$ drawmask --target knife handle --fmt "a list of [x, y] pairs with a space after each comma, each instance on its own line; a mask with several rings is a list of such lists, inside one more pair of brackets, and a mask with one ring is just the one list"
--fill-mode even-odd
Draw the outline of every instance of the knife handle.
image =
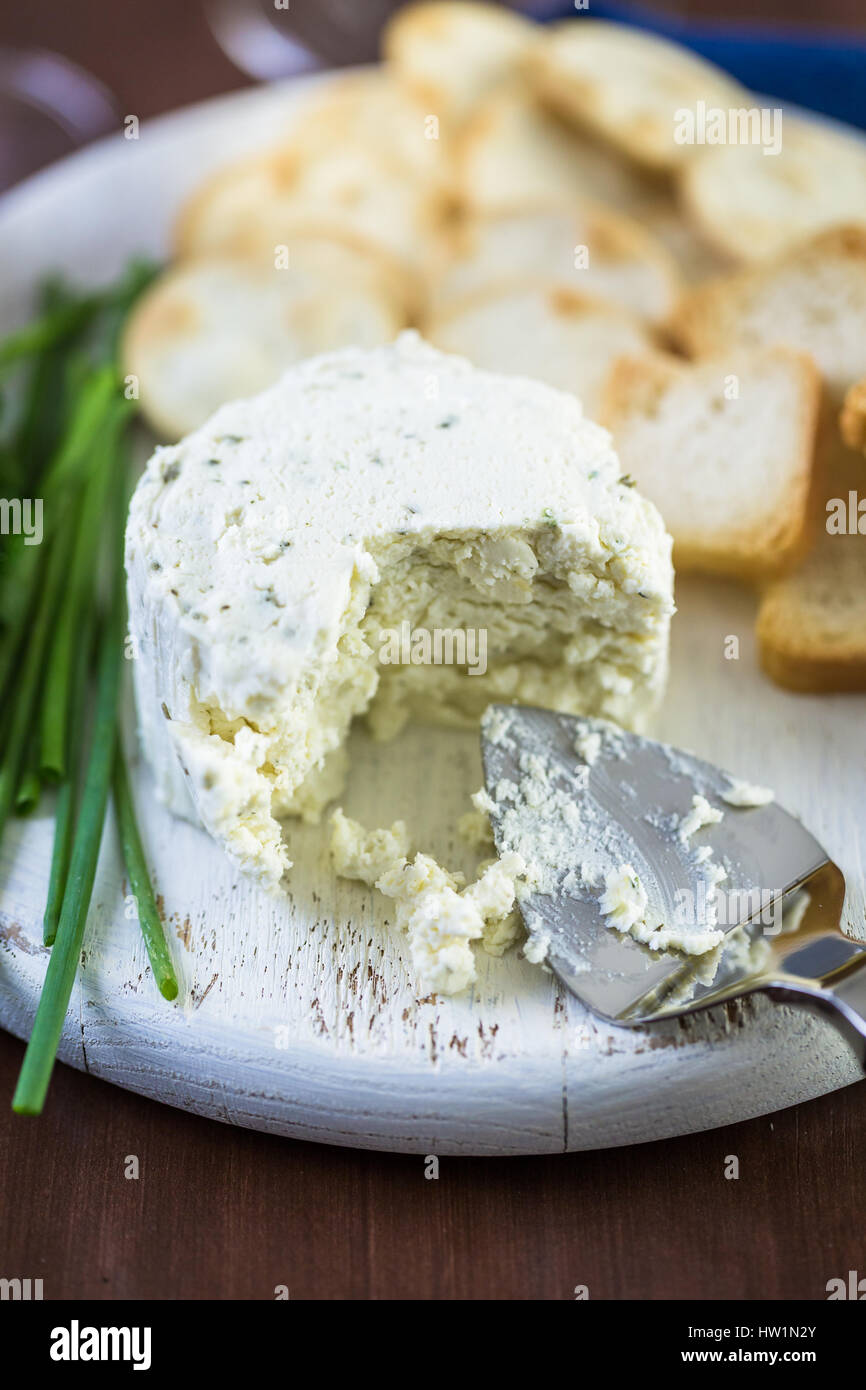
[[[783, 977], [764, 987], [764, 991], [771, 997], [779, 1001], [792, 1003], [829, 1018], [854, 1051], [861, 1065], [866, 1069], [866, 951], [852, 942], [846, 942], [852, 949], [851, 957], [832, 981], [801, 978], [795, 976]], [[828, 938], [836, 945], [844, 941], [839, 935]]]

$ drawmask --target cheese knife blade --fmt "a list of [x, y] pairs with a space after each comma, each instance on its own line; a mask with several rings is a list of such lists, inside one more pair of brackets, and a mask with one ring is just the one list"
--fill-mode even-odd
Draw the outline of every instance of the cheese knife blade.
[[[728, 803], [738, 779], [694, 755], [595, 719], [526, 706], [490, 705], [482, 720], [482, 756], [492, 829], [499, 854], [516, 850], [530, 864], [544, 862], [543, 889], [531, 885], [518, 904], [531, 937], [547, 944], [546, 962], [569, 989], [597, 1014], [621, 1024], [641, 1024], [660, 1016], [691, 1011], [759, 988], [830, 1011], [861, 1050], [866, 1027], [866, 950], [838, 930], [845, 888], [841, 873], [809, 830], [776, 803], [739, 807]], [[729, 962], [723, 949], [713, 956], [684, 954], [680, 949], [652, 950], [622, 931], [612, 930], [600, 904], [606, 878], [627, 864], [635, 871], [660, 924], [687, 922], [690, 905], [708, 912], [708, 866], [721, 866], [726, 876], [717, 887], [725, 908], [715, 929], [726, 934], [741, 926], [766, 943], [760, 968], [741, 951]], [[680, 833], [697, 795], [725, 814], [718, 823], [704, 824], [688, 838]]]

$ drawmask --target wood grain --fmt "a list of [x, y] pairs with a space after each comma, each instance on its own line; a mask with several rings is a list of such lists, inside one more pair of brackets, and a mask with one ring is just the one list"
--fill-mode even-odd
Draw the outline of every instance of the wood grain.
[[[4, 1186], [0, 1274], [44, 1278], [46, 1298], [269, 1299], [278, 1283], [298, 1299], [571, 1299], [575, 1284], [588, 1284], [591, 1298], [821, 1299], [828, 1279], [864, 1267], [862, 1235], [866, 1211], [861, 1159], [866, 1138], [866, 1087], [860, 1085], [768, 1118], [690, 1137], [606, 1152], [539, 1158], [441, 1159], [438, 1180], [425, 1180], [423, 1158], [336, 1149], [236, 1130], [157, 1105], [61, 1066], [55, 1075], [49, 1109], [41, 1121], [5, 1118], [0, 1125], [0, 1170]], [[0, 1034], [0, 1095], [10, 1096], [23, 1047]], [[142, 1173], [137, 1182], [123, 1178], [124, 1160], [138, 1154]], [[724, 1179], [729, 1155], [739, 1157], [740, 1179]]]

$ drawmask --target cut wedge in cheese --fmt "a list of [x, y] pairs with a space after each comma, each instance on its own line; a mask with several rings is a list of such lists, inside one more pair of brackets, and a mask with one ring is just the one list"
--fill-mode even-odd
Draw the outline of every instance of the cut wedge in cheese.
[[136, 305], [125, 334], [123, 353], [126, 371], [138, 379], [141, 405], [147, 419], [161, 437], [172, 441], [198, 427], [224, 402], [255, 393], [270, 385], [289, 366], [319, 352], [346, 346], [372, 347], [391, 341], [408, 321], [396, 286], [378, 261], [336, 241], [293, 239], [285, 268], [268, 268], [236, 259], [217, 258], [192, 261], [162, 275]]
[[820, 402], [820, 377], [810, 358], [784, 349], [753, 349], [690, 365], [665, 354], [619, 360], [607, 381], [601, 420], [612, 432], [623, 469], [633, 477], [639, 489], [656, 503], [674, 540], [675, 567], [755, 580], [777, 573], [804, 550]]
[[[490, 701], [514, 699], [569, 711], [600, 713], [627, 725], [641, 725], [664, 689], [672, 595], [670, 540], [654, 507], [624, 483], [607, 434], [583, 418], [577, 399], [539, 383], [481, 373], [462, 360], [441, 355], [409, 333], [388, 348], [327, 354], [293, 368], [263, 396], [226, 406], [180, 445], [156, 451], [134, 495], [127, 531], [127, 571], [136, 696], [143, 742], [162, 796], [179, 811], [190, 799], [199, 819], [240, 866], [273, 889], [289, 867], [278, 818], [288, 814], [314, 815], [335, 792], [339, 758], [352, 720], [365, 714], [376, 735], [388, 738], [409, 718], [472, 726]], [[393, 660], [404, 626], [440, 638], [454, 660], [428, 664]], [[484, 662], [467, 660], [470, 634], [484, 653]]]
[[439, 307], [466, 294], [492, 289], [522, 279], [603, 299], [653, 323], [670, 315], [680, 284], [673, 261], [660, 243], [637, 222], [593, 203], [559, 204], [527, 205], [507, 213], [471, 219], [455, 230], [450, 241], [450, 258], [446, 258], [436, 284], [435, 301]]
[[587, 416], [595, 420], [600, 410], [603, 387], [612, 364], [621, 355], [641, 353], [654, 346], [654, 339], [638, 319], [600, 300], [543, 285], [516, 284], [513, 288], [500, 287], [467, 297], [428, 320], [427, 337], [442, 350], [463, 354], [476, 365], [490, 370], [533, 377], [579, 396]]

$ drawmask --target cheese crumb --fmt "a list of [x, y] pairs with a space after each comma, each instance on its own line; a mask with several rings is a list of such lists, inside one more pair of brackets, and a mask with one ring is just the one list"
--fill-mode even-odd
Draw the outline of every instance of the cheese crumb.
[[[649, 907], [647, 893], [632, 865], [623, 864], [605, 874], [605, 890], [599, 899], [599, 907], [606, 918], [608, 927], [629, 934], [636, 940], [650, 949], [661, 951], [676, 949], [691, 955], [700, 956], [718, 946], [724, 934], [709, 923], [701, 931], [690, 931], [687, 936], [675, 928], [665, 925], [657, 911]], [[709, 898], [713, 895], [717, 883], [727, 875], [720, 865], [712, 865], [709, 876]]]
[[524, 860], [514, 852], [488, 863], [476, 882], [464, 889], [462, 875], [449, 873], [428, 855], [419, 853], [408, 863], [409, 839], [404, 822], [370, 832], [339, 810], [332, 815], [331, 852], [337, 874], [373, 885], [396, 904], [396, 926], [406, 932], [412, 964], [421, 988], [425, 993], [458, 994], [476, 979], [476, 963], [471, 943], [477, 939], [491, 955], [500, 955], [518, 938], [520, 921], [515, 913], [516, 881], [525, 871]]
[[647, 894], [637, 874], [631, 864], [623, 864], [605, 874], [605, 890], [599, 899], [599, 907], [613, 929], [629, 933], [636, 924], [645, 923], [648, 900]]
[[529, 939], [524, 948], [524, 956], [530, 963], [541, 965], [546, 960], [550, 945], [550, 935], [542, 931], [537, 931]]
[[601, 751], [602, 745], [602, 734], [596, 730], [581, 732], [575, 739], [574, 744], [575, 750], [585, 763], [591, 766], [595, 764]]
[[390, 828], [367, 832], [360, 823], [347, 817], [339, 807], [331, 816], [331, 853], [338, 876], [363, 882], [370, 886], [395, 863], [404, 863], [412, 850], [406, 824], [402, 821], [395, 821]]
[[729, 788], [721, 793], [722, 799], [732, 806], [739, 808], [749, 808], [758, 807], [769, 804], [775, 800], [773, 790], [738, 779], [732, 779]]
[[709, 825], [719, 823], [724, 818], [724, 813], [721, 809], [713, 807], [704, 796], [697, 794], [692, 797], [692, 809], [679, 820], [678, 827], [679, 839], [685, 843], [699, 830]]
[[495, 804], [483, 786], [470, 797], [474, 810], [466, 813], [459, 818], [457, 824], [458, 832], [465, 841], [472, 846], [478, 848], [495, 844], [493, 830], [490, 821], [490, 812], [495, 809]]

